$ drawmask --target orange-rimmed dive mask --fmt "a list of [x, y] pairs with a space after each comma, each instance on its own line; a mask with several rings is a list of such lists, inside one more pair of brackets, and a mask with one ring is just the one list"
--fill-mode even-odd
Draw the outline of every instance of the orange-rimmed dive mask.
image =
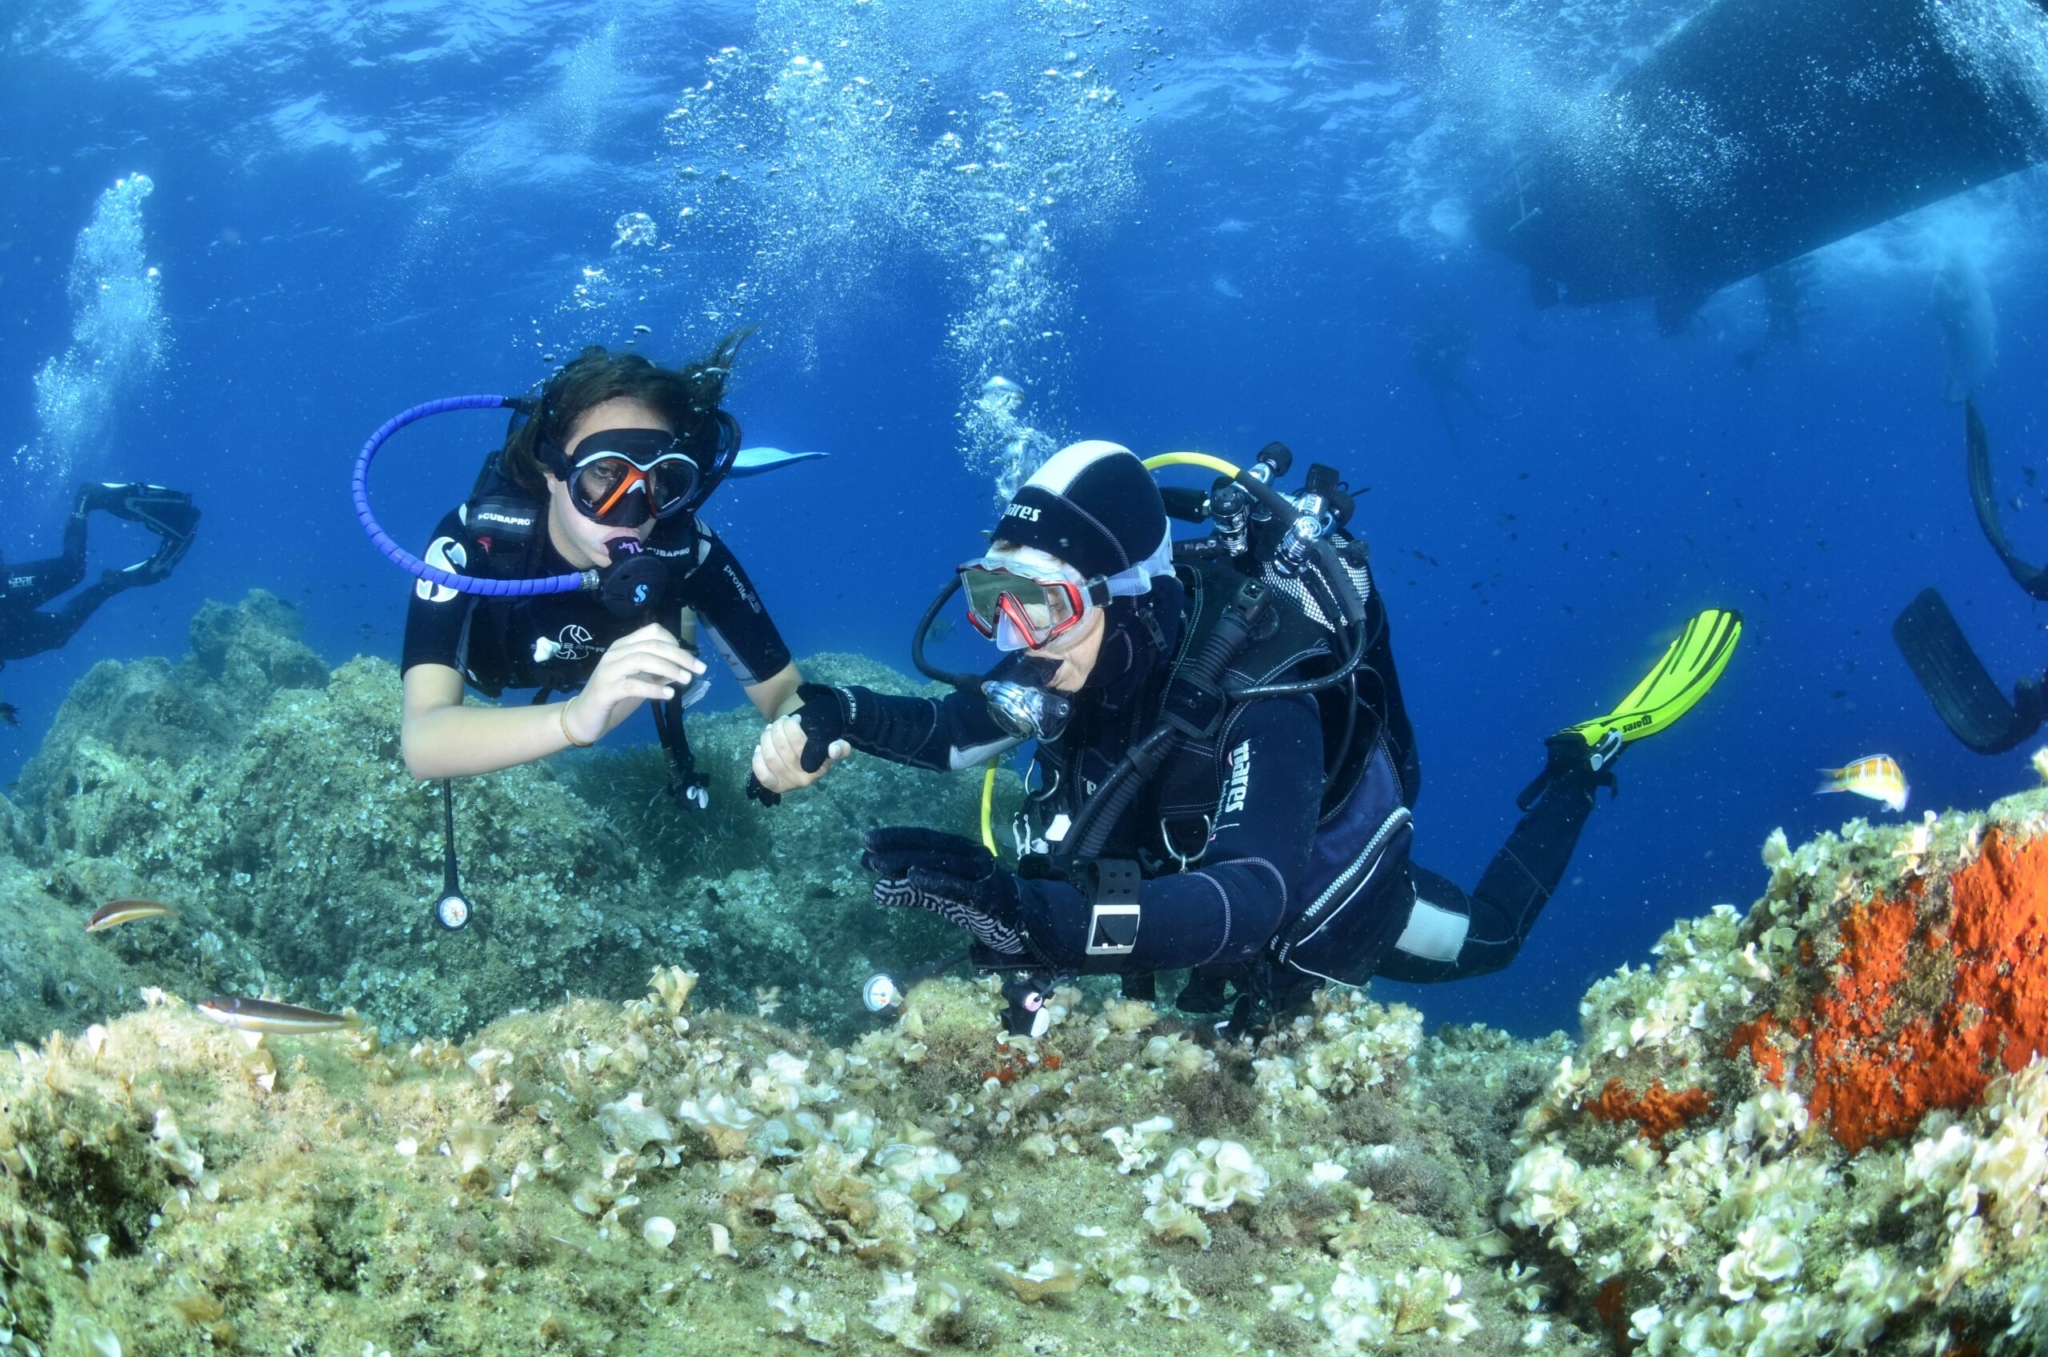
[[561, 462], [561, 472], [576, 510], [593, 521], [608, 526], [636, 528], [651, 519], [667, 518], [688, 508], [700, 482], [701, 468], [685, 449], [684, 443], [664, 429], [625, 428], [599, 431], [583, 438]]

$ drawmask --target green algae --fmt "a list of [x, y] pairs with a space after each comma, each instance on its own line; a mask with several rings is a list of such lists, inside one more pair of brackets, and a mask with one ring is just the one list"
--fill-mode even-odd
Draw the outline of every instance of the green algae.
[[[1377, 1199], [1356, 1180], [1388, 1147], [1345, 1143], [1340, 1114], [1352, 1100], [1382, 1100], [1415, 1114], [1400, 1154], [1455, 1155], [1444, 1121], [1504, 1112], [1458, 1102], [1481, 1083], [1433, 1084], [1412, 1013], [1338, 996], [1232, 1066], [1193, 1046], [1169, 1018], [1132, 1031], [1060, 994], [1054, 1028], [1038, 1043], [999, 1039], [999, 999], [988, 986], [949, 979], [921, 987], [903, 1024], [836, 1049], [758, 1018], [694, 1013], [672, 984], [626, 1005], [582, 1000], [500, 1020], [463, 1045], [380, 1046], [373, 1034], [244, 1042], [169, 999], [71, 1039], [56, 1037], [0, 1075], [0, 1267], [14, 1340], [59, 1353], [112, 1334], [124, 1353], [303, 1352], [665, 1353], [950, 1350], [1032, 1353], [1435, 1352], [1457, 1332], [1471, 1352], [1588, 1350], [1562, 1325], [1526, 1349], [1528, 1283], [1499, 1259], [1479, 1199], [1432, 1220]], [[1105, 1131], [1189, 1113], [1190, 1068], [1253, 1086], [1255, 1113], [1236, 1135], [1262, 1182], [1202, 1197], [1175, 1165], [1217, 1161], [1188, 1134], [1165, 1129], [1142, 1163], [1127, 1162]], [[1148, 1223], [1152, 1202], [1187, 1197], [1207, 1228], [1207, 1246]], [[1498, 1044], [1502, 1069], [1547, 1064], [1554, 1051]], [[1347, 1075], [1313, 1092], [1311, 1070], [1343, 1067]], [[1481, 1164], [1478, 1198], [1498, 1194]], [[1051, 1279], [1032, 1301], [1034, 1269]]]
[[[850, 760], [821, 785], [767, 810], [743, 798], [746, 759], [760, 724], [750, 711], [693, 720], [693, 743], [714, 784], [711, 810], [684, 815], [660, 793], [666, 776], [655, 749], [599, 750], [457, 783], [457, 824], [465, 890], [480, 904], [477, 925], [451, 937], [429, 922], [443, 876], [440, 789], [408, 777], [398, 757], [399, 679], [389, 662], [358, 657], [330, 673], [298, 639], [298, 614], [259, 590], [233, 608], [209, 603], [191, 624], [192, 652], [181, 662], [101, 663], [80, 680], [23, 776], [8, 872], [21, 908], [0, 932], [0, 1018], [0, 1034], [23, 1039], [133, 1005], [142, 986], [273, 994], [316, 1007], [352, 1006], [393, 1034], [463, 1035], [507, 1012], [578, 994], [631, 996], [657, 962], [697, 958], [716, 1000], [845, 1033], [853, 1029], [859, 984], [874, 968], [915, 966], [952, 948], [952, 932], [921, 913], [876, 910], [857, 864], [862, 827], [912, 821], [972, 832], [978, 817], [979, 778], [925, 774], [866, 759]], [[175, 905], [179, 919], [122, 928], [81, 946], [82, 912], [115, 895], [145, 895]], [[903, 690], [900, 677], [859, 657], [819, 656], [806, 663], [814, 676]]]

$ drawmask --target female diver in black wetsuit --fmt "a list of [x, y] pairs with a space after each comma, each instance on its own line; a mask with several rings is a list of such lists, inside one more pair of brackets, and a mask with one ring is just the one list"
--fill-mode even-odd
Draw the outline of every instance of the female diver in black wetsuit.
[[[409, 771], [421, 778], [459, 777], [493, 771], [598, 741], [644, 702], [654, 703], [676, 801], [686, 808], [705, 805], [707, 781], [694, 770], [682, 732], [681, 708], [702, 692], [705, 665], [694, 649], [701, 626], [762, 714], [770, 719], [796, 707], [800, 675], [754, 587], [733, 554], [698, 517], [698, 509], [735, 462], [740, 429], [720, 407], [741, 335], [735, 333], [704, 359], [680, 369], [661, 368], [640, 356], [589, 349], [554, 375], [486, 467], [469, 501], [443, 518], [424, 560], [432, 570], [415, 585], [403, 646], [403, 753]], [[603, 589], [487, 595], [434, 582], [432, 575], [530, 582], [580, 573]], [[493, 697], [509, 687], [540, 689], [535, 706], [463, 706], [465, 683]]]

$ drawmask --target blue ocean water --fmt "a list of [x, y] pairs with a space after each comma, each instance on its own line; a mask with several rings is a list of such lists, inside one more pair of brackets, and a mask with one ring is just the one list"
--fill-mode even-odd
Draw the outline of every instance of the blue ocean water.
[[[1596, 814], [1562, 890], [1514, 969], [1476, 982], [1399, 993], [1437, 1021], [1484, 1020], [1527, 1035], [1572, 1026], [1585, 984], [1646, 951], [1671, 918], [1758, 893], [1762, 839], [1780, 824], [1796, 839], [1877, 807], [1812, 794], [1816, 768], [1883, 751], [1903, 763], [1921, 807], [1977, 806], [2035, 780], [2023, 756], [1974, 757], [1945, 732], [1889, 641], [1890, 618], [1925, 584], [1941, 587], [1996, 675], [2017, 678], [2048, 661], [2047, 617], [2006, 579], [1972, 517], [1935, 280], [1959, 259], [1995, 302], [1997, 355], [1978, 396], [2001, 452], [2008, 524], [2023, 548], [2048, 555], [2048, 502], [2023, 471], [2043, 456], [2041, 178], [2024, 173], [1825, 248], [1814, 258], [1800, 339], [1762, 350], [1766, 308], [1753, 282], [1713, 298], [1683, 335], [1662, 338], [1645, 303], [1538, 311], [1519, 268], [1472, 242], [1464, 216], [1551, 109], [1624, 72], [1698, 3], [1053, 3], [477, 3], [354, 8], [315, 0], [253, 0], [226, 13], [182, 0], [17, 5], [0, 43], [0, 435], [11, 505], [0, 547], [11, 562], [49, 551], [77, 479], [152, 479], [192, 490], [206, 513], [199, 543], [167, 583], [113, 599], [67, 649], [10, 664], [1, 682], [23, 723], [0, 731], [0, 764], [28, 758], [69, 686], [97, 660], [178, 653], [198, 603], [263, 586], [304, 609], [308, 639], [334, 664], [362, 651], [396, 659], [408, 582], [363, 541], [346, 494], [355, 449], [389, 413], [437, 395], [525, 389], [588, 341], [686, 359], [735, 323], [759, 324], [732, 403], [751, 440], [831, 457], [722, 490], [708, 514], [743, 559], [796, 651], [859, 650], [904, 669], [914, 619], [992, 522], [1001, 478], [1069, 436], [1245, 457], [1275, 437], [1364, 487], [1355, 527], [1372, 543], [1425, 769], [1416, 858], [1469, 884], [1502, 838], [1547, 734], [1618, 699], [1695, 609], [1732, 605], [1748, 618], [1741, 654], [1694, 715], [1620, 761], [1621, 796]], [[414, 544], [464, 494], [499, 426], [482, 415], [439, 418], [392, 443], [373, 484], [387, 527]], [[154, 543], [96, 516], [93, 570], [141, 558]], [[941, 653], [958, 668], [987, 658], [963, 635]]]

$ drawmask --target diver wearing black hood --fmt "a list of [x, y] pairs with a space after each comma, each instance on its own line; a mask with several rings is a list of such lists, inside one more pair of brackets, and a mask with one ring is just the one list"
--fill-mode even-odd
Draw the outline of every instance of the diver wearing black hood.
[[[1406, 860], [1420, 772], [1395, 673], [1384, 610], [1361, 544], [1341, 532], [1350, 498], [1327, 468], [1313, 468], [1303, 503], [1344, 505], [1322, 518], [1325, 540], [1281, 564], [1284, 555], [1171, 540], [1163, 498], [1143, 463], [1122, 446], [1075, 444], [1049, 460], [1003, 510], [987, 557], [960, 569], [971, 623], [1011, 654], [982, 682], [935, 701], [806, 684], [797, 714], [769, 726], [753, 759], [756, 779], [776, 793], [815, 781], [843, 745], [923, 768], [965, 769], [1036, 738], [1035, 782], [1016, 832], [1020, 865], [1006, 870], [983, 844], [920, 827], [872, 830], [864, 856], [879, 902], [930, 909], [973, 933], [978, 967], [1055, 974], [1120, 972], [1140, 995], [1156, 971], [1192, 969], [1182, 1008], [1218, 1013], [1236, 983], [1239, 1022], [1260, 1002], [1287, 1005], [1324, 980], [1447, 980], [1494, 971], [1510, 962], [1557, 883], [1623, 740], [1663, 728], [1719, 675], [1738, 624], [1726, 613], [1712, 660], [1671, 658], [1630, 697], [1636, 706], [1552, 738], [1547, 770], [1523, 796], [1524, 817], [1472, 895]], [[1672, 710], [1681, 670], [1694, 689]], [[1641, 700], [1654, 686], [1660, 702], [1653, 717]]]

